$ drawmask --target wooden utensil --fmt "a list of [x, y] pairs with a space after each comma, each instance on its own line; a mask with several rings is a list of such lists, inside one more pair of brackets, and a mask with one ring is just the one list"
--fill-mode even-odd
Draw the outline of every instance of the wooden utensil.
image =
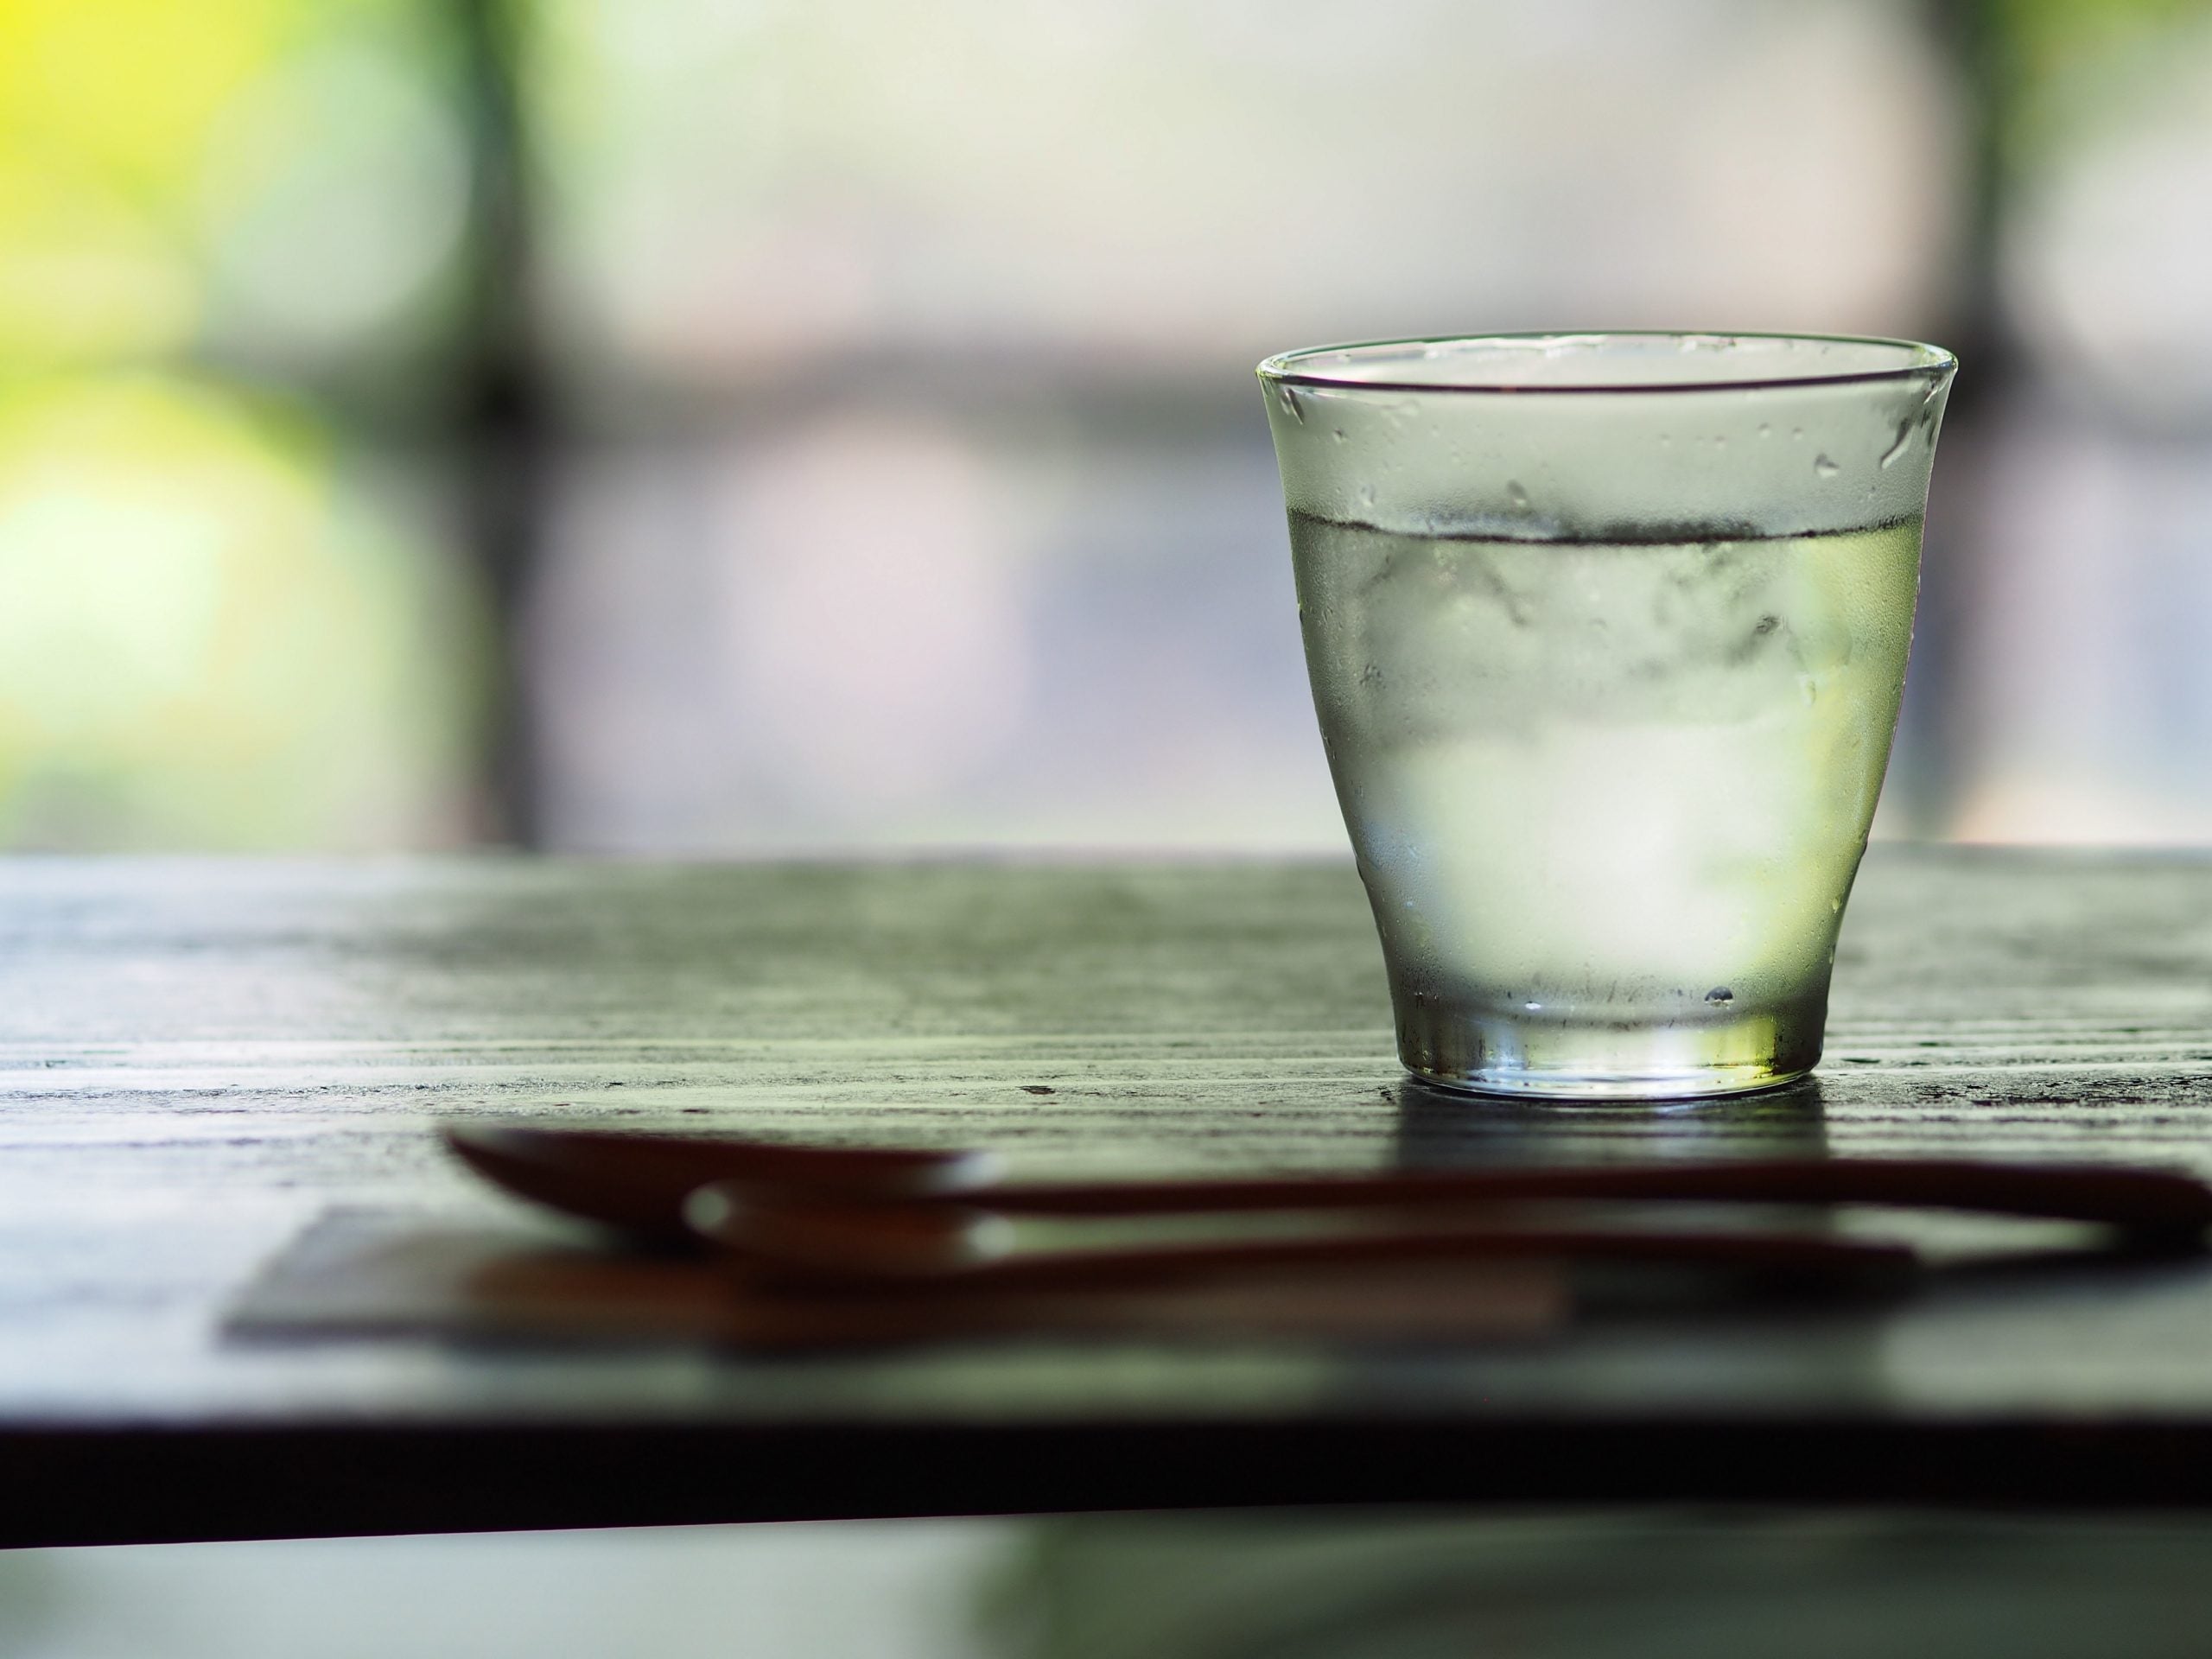
[[712, 1182], [740, 1182], [760, 1196], [856, 1202], [978, 1200], [1001, 1215], [1086, 1217], [1192, 1214], [1233, 1211], [1407, 1210], [1549, 1201], [1864, 1205], [1946, 1210], [2108, 1224], [2138, 1243], [2198, 1243], [2212, 1221], [2212, 1187], [2186, 1174], [2135, 1167], [2029, 1164], [1963, 1160], [1835, 1159], [1718, 1160], [1634, 1166], [1385, 1171], [1359, 1173], [1087, 1182], [1005, 1182], [990, 1154], [825, 1147], [555, 1128], [452, 1124], [443, 1129], [448, 1146], [484, 1177], [521, 1196], [645, 1236], [673, 1243], [687, 1237], [682, 1205], [692, 1190]]
[[854, 1199], [915, 1199], [967, 1191], [992, 1180], [997, 1162], [989, 1154], [780, 1145], [768, 1142], [537, 1127], [451, 1123], [441, 1130], [446, 1145], [477, 1173], [512, 1193], [646, 1240], [670, 1244], [691, 1244], [683, 1216], [683, 1201], [691, 1191], [711, 1181], [734, 1179], [801, 1197]]
[[1398, 1217], [1291, 1236], [1178, 1240], [1145, 1239], [1141, 1225], [1133, 1242], [1065, 1246], [1033, 1243], [1002, 1212], [965, 1203], [840, 1204], [762, 1200], [756, 1187], [716, 1182], [696, 1190], [684, 1205], [687, 1221], [700, 1236], [746, 1268], [828, 1287], [963, 1287], [995, 1291], [1075, 1292], [1319, 1267], [1501, 1260], [1599, 1261], [1715, 1269], [1775, 1281], [1894, 1281], [1918, 1268], [1917, 1255], [1907, 1246], [1802, 1234], [1764, 1231], [1534, 1227]]

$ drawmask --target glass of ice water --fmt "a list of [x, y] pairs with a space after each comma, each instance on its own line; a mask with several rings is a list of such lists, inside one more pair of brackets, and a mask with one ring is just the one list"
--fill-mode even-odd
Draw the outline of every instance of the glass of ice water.
[[1740, 1092], [1799, 1077], [1820, 1058], [1835, 942], [1887, 764], [1910, 645], [1929, 467], [1955, 359], [1940, 348], [1883, 339], [1606, 333], [1395, 342], [1288, 352], [1260, 365], [1287, 504], [1304, 640], [1323, 739], [1385, 953], [1402, 1061], [1415, 1074], [1450, 1088], [1569, 1098], [1669, 1098]]

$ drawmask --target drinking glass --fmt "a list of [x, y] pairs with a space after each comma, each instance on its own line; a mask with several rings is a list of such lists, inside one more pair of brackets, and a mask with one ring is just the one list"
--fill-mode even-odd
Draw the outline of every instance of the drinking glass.
[[1306, 653], [1325, 750], [1383, 946], [1402, 1063], [1445, 1087], [1570, 1098], [1678, 1097], [1733, 1093], [1789, 1082], [1819, 1059], [1836, 938], [1888, 761], [1910, 641], [1926, 490], [1955, 359], [1937, 347], [1891, 340], [1750, 334], [1592, 334], [1385, 342], [1289, 352], [1259, 365], [1287, 505]]

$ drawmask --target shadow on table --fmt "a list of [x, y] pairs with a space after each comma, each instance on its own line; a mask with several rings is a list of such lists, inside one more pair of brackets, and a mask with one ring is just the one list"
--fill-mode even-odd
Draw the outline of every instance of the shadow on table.
[[2041, 1520], [1886, 1515], [1824, 1516], [1655, 1512], [1458, 1520], [1408, 1516], [1082, 1519], [1039, 1527], [990, 1599], [989, 1618], [1006, 1659], [2199, 1659], [2212, 1648], [2212, 1522], [2158, 1520]]
[[1395, 1141], [1399, 1163], [1415, 1167], [1658, 1161], [1731, 1156], [1818, 1158], [1828, 1154], [1821, 1083], [1815, 1077], [1757, 1094], [1681, 1103], [1560, 1103], [1455, 1094], [1407, 1077], [1395, 1085], [1397, 1115]]

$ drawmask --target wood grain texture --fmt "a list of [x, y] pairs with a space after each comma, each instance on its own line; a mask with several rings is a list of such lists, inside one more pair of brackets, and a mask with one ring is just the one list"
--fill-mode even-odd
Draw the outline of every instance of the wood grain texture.
[[504, 1214], [424, 1133], [433, 1118], [572, 1112], [608, 1125], [1003, 1148], [1024, 1174], [1228, 1171], [1819, 1152], [2128, 1159], [2212, 1174], [2212, 863], [2199, 859], [1877, 850], [1853, 902], [1840, 958], [1827, 1060], [1808, 1086], [1694, 1109], [1522, 1107], [1449, 1099], [1406, 1086], [1392, 1061], [1378, 955], [1356, 879], [1338, 865], [670, 867], [477, 861], [340, 864], [14, 861], [0, 870], [0, 1540], [23, 1542], [1210, 1503], [1670, 1496], [2197, 1504], [2212, 1499], [2212, 1269], [2194, 1262], [1942, 1286], [1899, 1306], [1598, 1322], [1544, 1348], [1430, 1352], [1001, 1345], [800, 1363], [664, 1350], [583, 1354], [392, 1341], [275, 1345], [222, 1341], [219, 1309], [259, 1263], [334, 1204]]

